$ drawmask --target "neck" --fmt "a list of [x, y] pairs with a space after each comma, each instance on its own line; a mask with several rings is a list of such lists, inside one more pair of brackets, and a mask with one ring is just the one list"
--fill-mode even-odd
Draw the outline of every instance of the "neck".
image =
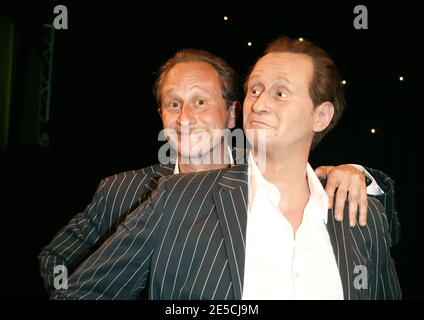
[[[265, 179], [275, 185], [278, 189], [281, 195], [279, 206], [280, 210], [288, 220], [292, 226], [294, 234], [301, 223], [303, 217], [303, 213], [310, 196], [310, 193], [306, 169], [308, 161], [308, 152], [276, 152], [279, 150], [272, 150], [272, 152], [266, 154], [266, 165], [265, 170], [262, 174]], [[256, 161], [257, 156], [254, 151], [253, 155]]]
[[180, 164], [179, 167], [180, 172], [182, 173], [199, 172], [211, 170], [216, 170], [223, 169], [229, 167], [229, 164]]
[[[205, 153], [198, 157], [191, 156], [189, 157], [185, 157], [180, 154], [178, 154], [179, 169], [181, 173], [199, 172], [203, 171], [224, 169], [230, 167], [229, 157], [226, 153], [226, 147], [224, 144], [220, 144], [217, 148]], [[217, 159], [214, 158], [214, 155], [219, 155]]]
[[[306, 181], [306, 169], [308, 161], [309, 152], [307, 150], [285, 152], [281, 150], [274, 149], [266, 153], [265, 164], [266, 164], [265, 169], [262, 173], [265, 179], [276, 185], [289, 186], [293, 186], [293, 184], [297, 184], [304, 180]], [[257, 150], [252, 150], [252, 154], [257, 163], [260, 163], [260, 158]]]

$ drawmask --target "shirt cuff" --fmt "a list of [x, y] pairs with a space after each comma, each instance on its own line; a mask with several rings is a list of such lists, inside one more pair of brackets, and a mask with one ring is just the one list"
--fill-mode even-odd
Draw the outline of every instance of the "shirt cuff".
[[371, 179], [371, 184], [367, 186], [367, 194], [375, 196], [384, 194], [384, 192], [372, 176], [363, 166], [355, 164], [349, 164], [351, 165], [362, 171], [368, 178], [370, 181]]

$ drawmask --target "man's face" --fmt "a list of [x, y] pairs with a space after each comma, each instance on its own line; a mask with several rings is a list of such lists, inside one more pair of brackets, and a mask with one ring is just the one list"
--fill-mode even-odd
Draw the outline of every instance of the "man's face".
[[313, 63], [311, 58], [303, 54], [285, 53], [270, 53], [261, 58], [256, 64], [248, 79], [246, 95], [243, 108], [243, 122], [246, 135], [250, 143], [257, 149], [258, 143], [266, 143], [266, 150], [273, 150], [277, 149], [294, 150], [299, 147], [308, 149], [313, 137], [314, 107], [309, 94], [309, 88], [313, 75]]
[[222, 88], [218, 72], [213, 67], [206, 63], [202, 62], [184, 62], [176, 65], [169, 71], [164, 80], [161, 92], [162, 105], [160, 110], [164, 128], [176, 133], [177, 134], [169, 134], [169, 141], [182, 157], [195, 156], [203, 147], [203, 152], [209, 152], [220, 146], [222, 138], [219, 134], [214, 133], [214, 129], [220, 129], [233, 128], [235, 125], [235, 117], [233, 117], [232, 107], [228, 108], [223, 97]]

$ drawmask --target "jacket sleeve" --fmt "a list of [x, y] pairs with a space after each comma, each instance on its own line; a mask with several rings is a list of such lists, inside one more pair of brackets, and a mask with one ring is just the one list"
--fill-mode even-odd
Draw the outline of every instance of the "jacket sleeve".
[[150, 270], [150, 263], [154, 250], [154, 245], [157, 232], [162, 217], [165, 189], [161, 184], [151, 197], [130, 214], [113, 235], [76, 270], [70, 277], [66, 288], [55, 291], [54, 299], [66, 299], [79, 300], [86, 299], [93, 300], [108, 299], [136, 299], [146, 286]]
[[370, 198], [369, 205], [377, 214], [373, 215], [373, 221], [372, 223], [375, 227], [376, 233], [378, 233], [377, 241], [377, 245], [371, 247], [375, 254], [372, 255], [376, 257], [375, 264], [379, 271], [376, 275], [377, 286], [375, 292], [370, 294], [375, 294], [375, 298], [381, 300], [397, 300], [402, 299], [402, 295], [401, 288], [396, 271], [395, 264], [390, 252], [391, 243], [391, 237], [389, 233], [389, 226], [385, 212], [385, 211], [380, 202]]
[[78, 214], [70, 220], [68, 224], [59, 231], [48, 245], [44, 247], [38, 257], [40, 268], [40, 272], [46, 288], [50, 291], [54, 289], [55, 268], [66, 268], [67, 272], [71, 272], [74, 267], [90, 252], [105, 231], [100, 229], [101, 221], [106, 207], [105, 202], [106, 201], [104, 192], [108, 187], [108, 182], [106, 179], [101, 181], [91, 202], [84, 211]]
[[391, 241], [391, 247], [395, 246], [400, 241], [401, 233], [401, 229], [399, 217], [398, 213], [395, 206], [395, 184], [394, 180], [384, 173], [378, 170], [370, 168], [365, 168], [370, 173], [384, 193], [380, 195], [372, 196], [378, 200], [383, 205], [386, 212], [389, 226], [389, 230]]

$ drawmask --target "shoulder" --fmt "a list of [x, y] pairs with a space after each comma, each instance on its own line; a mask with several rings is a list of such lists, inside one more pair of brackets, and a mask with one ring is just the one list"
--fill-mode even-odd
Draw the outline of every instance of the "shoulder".
[[224, 170], [213, 170], [209, 171], [205, 171], [186, 173], [175, 174], [171, 176], [163, 177], [160, 181], [166, 183], [167, 187], [177, 185], [185, 185], [185, 186], [203, 183], [207, 182], [211, 183], [219, 178], [222, 174]]
[[367, 221], [369, 225], [370, 224], [374, 226], [378, 226], [383, 229], [384, 229], [384, 231], [388, 230], [388, 220], [386, 212], [384, 207], [379, 200], [373, 197], [369, 196], [368, 197], [368, 217]]
[[367, 223], [369, 226], [374, 228], [375, 232], [380, 236], [385, 238], [390, 239], [389, 222], [388, 217], [386, 211], [384, 207], [379, 200], [373, 197], [368, 196], [368, 212]]
[[105, 192], [103, 191], [119, 188], [123, 186], [127, 186], [131, 184], [139, 184], [144, 182], [149, 185], [150, 181], [150, 178], [157, 180], [165, 176], [172, 175], [173, 171], [172, 166], [168, 165], [156, 164], [157, 165], [148, 166], [140, 169], [127, 171], [118, 173], [107, 177], [101, 180], [98, 187], [98, 192]]
[[393, 193], [394, 195], [395, 182], [392, 178], [385, 173], [379, 170], [367, 167], [363, 167], [371, 174], [372, 177], [376, 182], [379, 187], [383, 190], [385, 194]]
[[358, 227], [361, 235], [368, 239], [371, 243], [375, 242], [380, 243], [385, 246], [388, 244], [390, 247], [389, 225], [386, 212], [383, 206], [380, 201], [374, 198], [369, 196], [368, 199], [368, 206], [367, 225], [364, 227]]
[[203, 194], [212, 193], [222, 188], [229, 188], [233, 189], [239, 184], [248, 180], [243, 176], [244, 172], [240, 172], [243, 165], [237, 165], [232, 168], [228, 168], [222, 169], [188, 173], [183, 173], [161, 178], [160, 183], [160, 189], [162, 190], [166, 189], [167, 192], [178, 193], [185, 193], [189, 194], [194, 193], [199, 193]]
[[244, 188], [247, 187], [247, 165], [235, 165], [235, 167], [216, 170], [205, 171], [189, 173], [176, 174], [171, 176], [165, 177], [160, 180], [160, 189], [165, 190], [169, 193], [180, 194], [184, 193], [189, 194], [211, 194], [222, 189], [236, 189], [240, 187]]

